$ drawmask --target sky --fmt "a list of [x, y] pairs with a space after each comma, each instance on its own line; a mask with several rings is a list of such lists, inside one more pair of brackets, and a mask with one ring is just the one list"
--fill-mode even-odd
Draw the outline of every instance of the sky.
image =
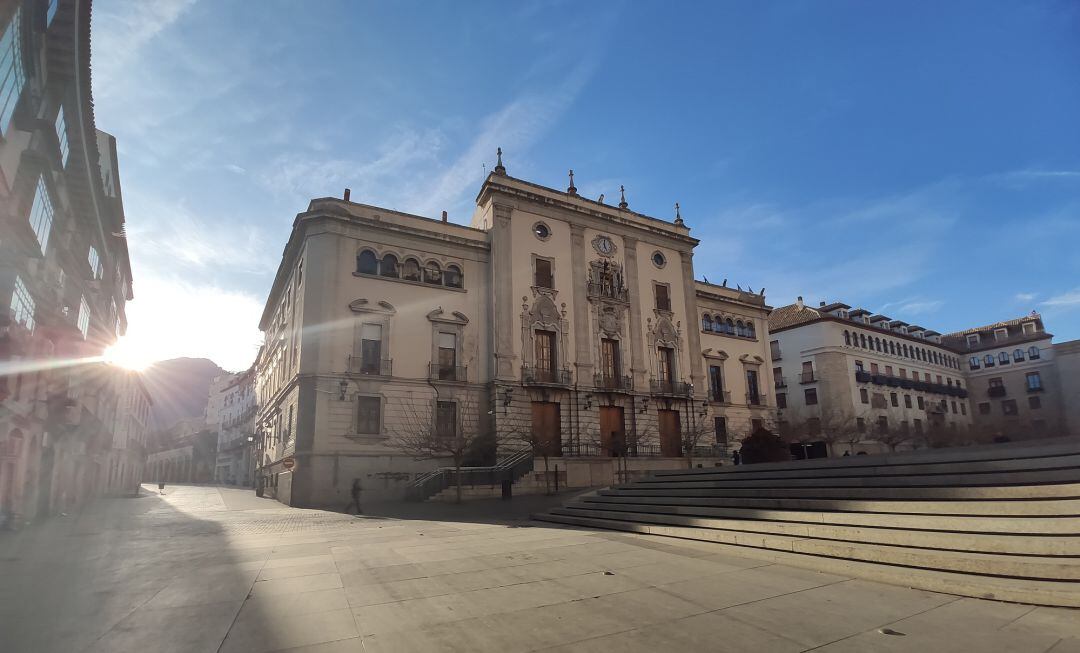
[[581, 195], [617, 198], [622, 183], [633, 211], [673, 220], [675, 201], [700, 244], [695, 257], [696, 276], [765, 291], [769, 305], [839, 300], [946, 333], [1039, 311], [1058, 343], [1080, 335], [1080, 2], [868, 2], [857, 1], [693, 2], [415, 2], [171, 0], [97, 0], [94, 4], [92, 65], [97, 127], [117, 136], [135, 294], [123, 347], [142, 358], [208, 357], [229, 370], [250, 366], [261, 341], [257, 322], [295, 216], [315, 197], [338, 196], [349, 186], [355, 201], [468, 223], [476, 194], [501, 145], [509, 175], [564, 189], [570, 167]]

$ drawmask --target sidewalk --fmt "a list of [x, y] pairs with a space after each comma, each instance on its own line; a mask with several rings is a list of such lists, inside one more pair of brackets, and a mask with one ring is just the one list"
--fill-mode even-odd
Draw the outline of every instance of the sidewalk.
[[363, 517], [287, 507], [241, 489], [204, 486], [168, 486], [165, 496], [102, 500], [79, 515], [52, 520], [0, 539], [0, 626], [4, 651], [191, 652], [284, 650], [311, 653], [354, 651], [664, 651], [961, 651], [1034, 653], [1080, 651], [1079, 612], [966, 599], [770, 564], [699, 543], [548, 526], [525, 521], [524, 516], [560, 498], [536, 497], [455, 505], [406, 504], [367, 506]]

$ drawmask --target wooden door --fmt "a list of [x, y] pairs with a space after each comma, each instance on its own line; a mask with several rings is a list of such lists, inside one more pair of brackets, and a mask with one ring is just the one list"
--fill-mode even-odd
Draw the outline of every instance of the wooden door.
[[681, 428], [679, 416], [679, 412], [674, 410], [659, 409], [658, 415], [661, 451], [661, 455], [665, 457], [680, 457], [682, 454], [681, 443]]
[[624, 412], [622, 407], [608, 406], [600, 406], [601, 455], [606, 455], [614, 457], [624, 454], [625, 438]]
[[561, 456], [561, 440], [560, 405], [554, 402], [532, 402], [532, 430], [535, 449], [538, 455]]

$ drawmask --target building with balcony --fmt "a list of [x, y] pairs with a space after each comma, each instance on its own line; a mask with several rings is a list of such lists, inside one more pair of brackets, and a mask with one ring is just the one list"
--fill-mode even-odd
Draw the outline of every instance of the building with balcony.
[[255, 419], [257, 408], [255, 397], [254, 371], [254, 367], [240, 373], [224, 375], [212, 380], [207, 411], [207, 427], [217, 433], [217, 458], [214, 478], [218, 483], [245, 486], [252, 486], [254, 481], [253, 472], [255, 437]]
[[698, 245], [678, 211], [670, 222], [632, 211], [624, 196], [617, 206], [580, 197], [572, 181], [565, 192], [510, 177], [500, 163], [483, 182], [469, 226], [404, 213], [344, 199], [317, 198], [297, 217], [261, 320], [265, 340], [256, 364], [258, 471], [261, 485], [284, 502], [300, 506], [345, 505], [353, 478], [360, 478], [365, 498], [400, 497], [409, 481], [446, 461], [417, 460], [394, 447], [395, 436], [419, 430], [451, 435], [461, 428], [486, 435], [489, 445], [469, 452], [470, 464], [489, 464], [522, 446], [521, 440], [544, 441], [547, 455], [576, 460], [621, 458], [648, 466], [686, 466], [685, 455], [710, 466], [728, 455], [728, 444], [774, 419], [774, 395], [761, 381], [768, 375], [768, 311], [763, 294], [694, 281], [693, 254]]
[[1035, 312], [1023, 317], [946, 335], [943, 340], [962, 356], [963, 366], [968, 383], [975, 428], [981, 440], [1011, 441], [1060, 435], [1065, 432], [1065, 394], [1056, 359], [1059, 350], [1052, 343], [1052, 334], [1045, 330], [1041, 316]]
[[90, 1], [19, 0], [0, 3], [0, 357], [10, 372], [0, 383], [0, 509], [21, 519], [68, 509], [107, 490], [119, 466], [138, 466], [136, 459], [123, 462], [115, 455], [117, 419], [125, 385], [110, 367], [99, 363], [102, 352], [126, 329], [125, 304], [133, 297], [115, 139], [95, 127], [90, 81]]
[[972, 418], [969, 402], [970, 389], [959, 353], [937, 332], [838, 302], [807, 306], [800, 297], [795, 303], [775, 309], [769, 316], [771, 373], [780, 428], [790, 441], [807, 445], [792, 448], [798, 456], [801, 451], [832, 455], [910, 448], [948, 439], [959, 440], [969, 437]]

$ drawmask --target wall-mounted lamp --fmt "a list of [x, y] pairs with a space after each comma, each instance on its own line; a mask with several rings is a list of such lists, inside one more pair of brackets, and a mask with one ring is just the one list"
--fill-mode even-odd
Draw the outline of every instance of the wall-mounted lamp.
[[593, 397], [591, 393], [587, 393], [584, 395], [585, 403], [585, 410], [590, 410], [592, 407], [592, 401]]
[[504, 414], [506, 414], [508, 409], [512, 402], [514, 388], [510, 387], [504, 388], [503, 400]]
[[639, 412], [642, 414], [647, 413], [648, 409], [648, 405], [649, 399], [647, 398], [643, 398], [641, 403], [641, 407]]
[[339, 400], [345, 401], [348, 389], [348, 381], [344, 379], [339, 381]]

